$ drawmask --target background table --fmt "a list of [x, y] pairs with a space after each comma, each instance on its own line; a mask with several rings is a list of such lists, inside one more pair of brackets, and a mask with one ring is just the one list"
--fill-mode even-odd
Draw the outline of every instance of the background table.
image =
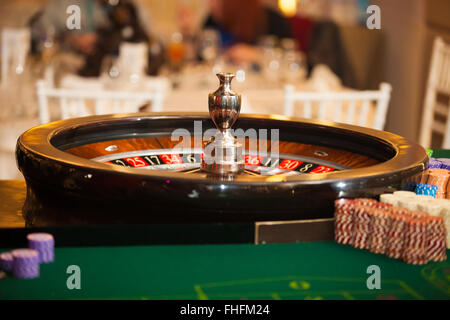
[[[126, 81], [110, 78], [103, 73], [101, 77], [85, 78], [75, 75], [76, 66], [80, 64], [79, 58], [72, 55], [61, 54], [56, 60], [53, 67], [58, 74], [54, 77], [56, 87], [60, 88], [93, 91], [103, 91], [148, 92], [155, 80], [165, 83], [163, 106], [162, 112], [208, 112], [208, 94], [218, 87], [218, 80], [211, 67], [203, 64], [185, 67], [180, 75], [176, 77], [178, 86], [173, 88], [174, 75], [169, 73], [158, 77], [144, 77], [137, 83], [131, 83]], [[14, 153], [17, 139], [23, 132], [39, 124], [38, 115], [38, 106], [36, 92], [36, 80], [43, 78], [45, 64], [38, 61], [33, 61], [32, 65], [26, 73], [17, 79], [10, 88], [0, 88], [0, 179], [21, 179], [22, 177], [16, 167]], [[246, 70], [245, 80], [234, 79], [232, 86], [235, 91], [243, 95], [241, 113], [258, 114], [283, 114], [284, 92], [285, 81], [281, 78], [268, 80], [262, 73]], [[301, 78], [296, 83], [296, 89], [300, 91], [351, 91], [350, 88], [343, 87], [336, 75], [323, 69], [309, 79]], [[60, 103], [55, 99], [48, 99], [51, 121], [61, 119]], [[374, 107], [371, 104], [367, 118], [367, 124], [373, 123]], [[298, 107], [294, 111], [293, 116], [303, 117], [302, 108]], [[94, 113], [94, 104], [92, 100], [86, 106], [89, 112]], [[318, 104], [313, 104], [312, 116], [316, 117], [318, 113]], [[227, 66], [225, 70], [235, 72], [237, 67]], [[330, 109], [327, 115], [329, 121], [333, 119], [333, 113]]]

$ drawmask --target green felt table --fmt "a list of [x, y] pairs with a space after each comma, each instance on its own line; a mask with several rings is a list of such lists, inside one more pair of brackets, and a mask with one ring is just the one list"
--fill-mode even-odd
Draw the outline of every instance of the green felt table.
[[[57, 248], [55, 262], [41, 265], [41, 275], [39, 279], [24, 280], [16, 279], [10, 276], [0, 280], [0, 299], [211, 299], [450, 299], [450, 261], [414, 266], [379, 255], [330, 242], [306, 243], [259, 245], [196, 245], [162, 246], [84, 247]], [[68, 290], [66, 269], [71, 265], [78, 265], [81, 271], [81, 289]], [[369, 275], [366, 268], [371, 265], [378, 265], [381, 271], [381, 289], [368, 290], [366, 282]]]
[[450, 150], [448, 149], [428, 149], [426, 150], [427, 152], [429, 157], [438, 158], [450, 158]]

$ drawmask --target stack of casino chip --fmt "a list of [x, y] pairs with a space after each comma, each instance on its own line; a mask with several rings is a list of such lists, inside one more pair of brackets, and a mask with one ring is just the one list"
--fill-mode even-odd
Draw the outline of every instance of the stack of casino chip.
[[449, 182], [446, 187], [446, 197], [445, 197], [446, 199], [450, 199], [450, 179]]
[[426, 200], [419, 203], [418, 204], [418, 210], [425, 212], [432, 216], [440, 216], [442, 211], [443, 211], [443, 205], [438, 202], [440, 201]]
[[23, 249], [17, 249], [10, 252], [4, 252], [0, 254], [0, 268], [6, 272], [11, 272], [14, 277], [22, 279], [31, 279], [39, 277], [40, 271], [40, 263], [49, 263], [54, 261], [54, 239], [51, 234], [43, 233], [32, 233], [27, 235], [29, 248]]
[[[447, 231], [447, 236], [446, 234], [448, 248], [450, 248], [450, 200], [446, 199], [436, 199], [430, 196], [416, 195], [412, 192], [400, 191], [398, 192], [394, 192], [394, 194], [384, 194], [380, 195], [380, 201], [395, 205], [396, 206], [410, 208], [414, 206], [419, 211], [425, 212], [432, 216], [441, 217], [444, 219], [444, 223]], [[407, 199], [405, 201], [405, 197], [408, 198], [410, 203], [409, 205]]]
[[429, 185], [433, 185], [438, 187], [435, 197], [439, 199], [446, 198], [446, 194], [447, 186], [449, 179], [449, 171], [445, 169], [429, 169], [428, 172], [427, 184]]
[[439, 161], [441, 163], [441, 167], [440, 167], [441, 169], [450, 170], [450, 159], [444, 158], [437, 158], [439, 159], [430, 158], [430, 162], [432, 160]]
[[[393, 194], [380, 195], [381, 202], [371, 199], [340, 199], [335, 201], [335, 241], [341, 244], [347, 244], [359, 249], [365, 249], [377, 254], [384, 254], [390, 258], [401, 259], [407, 263], [418, 265], [425, 264], [429, 261], [445, 261], [446, 257], [448, 222], [444, 217], [450, 207], [450, 201], [444, 200], [437, 200], [429, 196], [418, 196], [411, 192], [400, 191]], [[404, 204], [408, 202], [404, 199], [409, 199], [415, 206], [399, 207], [395, 204]], [[437, 206], [442, 209], [437, 210]]]
[[39, 269], [39, 254], [36, 250], [30, 249], [18, 249], [12, 251], [13, 261], [12, 272], [14, 277], [22, 279], [30, 279], [39, 277], [40, 270]]
[[386, 255], [391, 258], [397, 259], [401, 258], [404, 246], [404, 239], [405, 231], [407, 223], [407, 216], [395, 210], [399, 208], [394, 208], [390, 213], [391, 226], [388, 233], [386, 247]]
[[[410, 191], [415, 191], [419, 194], [426, 194], [433, 195], [433, 197], [440, 199], [444, 199], [445, 198], [450, 199], [450, 185], [449, 181], [450, 173], [450, 159], [438, 158], [440, 159], [430, 158], [428, 165], [427, 170], [424, 171], [404, 181], [403, 185], [403, 189]], [[437, 187], [436, 193], [434, 194], [434, 189], [429, 189], [429, 187], [419, 186], [422, 185], [433, 185]]]
[[375, 206], [373, 206], [377, 209], [385, 210], [386, 211], [390, 211], [394, 205], [389, 203], [380, 202], [376, 202]]
[[427, 246], [427, 220], [423, 218], [419, 218], [407, 217], [406, 221], [407, 221], [406, 225], [404, 242], [404, 246], [402, 254], [402, 260], [409, 264], [421, 265], [427, 263], [427, 254], [426, 250]]
[[[438, 191], [439, 190], [438, 186], [429, 184], [419, 184], [416, 186], [415, 193], [418, 195], [425, 195], [435, 197], [435, 198], [438, 197]], [[441, 199], [442, 197], [442, 195], [439, 196]]]
[[54, 261], [54, 240], [52, 235], [47, 233], [33, 233], [27, 235], [28, 242], [29, 248], [38, 251], [39, 255], [39, 259], [40, 263], [49, 263]]
[[335, 242], [342, 244], [352, 244], [353, 236], [353, 216], [354, 204], [353, 200], [344, 199], [340, 199], [335, 201]]
[[356, 248], [365, 249], [369, 248], [370, 222], [371, 213], [375, 208], [377, 204], [377, 201], [373, 199], [363, 198], [359, 198], [354, 200], [353, 223], [353, 230], [352, 245]]
[[[412, 210], [416, 210], [418, 202], [415, 198], [416, 198], [416, 194], [414, 192], [404, 191], [397, 191], [390, 195], [395, 199], [388, 202], [396, 206]], [[379, 197], [382, 202], [384, 201], [386, 196], [383, 195]]]
[[0, 254], [0, 268], [5, 271], [12, 271], [13, 263], [13, 255], [9, 252], [5, 252]]
[[402, 185], [402, 189], [408, 191], [415, 191], [416, 187], [418, 183], [416, 181], [415, 177], [412, 177], [404, 180]]
[[396, 197], [396, 198], [413, 197], [415, 196], [415, 193], [414, 192], [406, 191], [395, 191], [392, 195]]
[[[428, 165], [428, 169], [441, 169], [443, 166], [443, 164], [441, 160], [440, 159], [430, 158]], [[448, 160], [447, 158], [446, 160]]]
[[381, 195], [380, 196], [380, 203], [383, 203], [388, 204], [392, 206], [397, 206], [398, 204], [398, 197], [397, 197], [392, 194], [383, 194]]
[[369, 249], [369, 241], [371, 217], [372, 213], [375, 209], [369, 206], [359, 205], [361, 204], [355, 204], [354, 209], [354, 213], [353, 217], [354, 225], [353, 231], [352, 244], [355, 248], [364, 249]]
[[373, 199], [367, 198], [358, 198], [354, 200], [354, 203], [357, 205], [365, 206], [370, 207], [375, 207], [377, 204], [379, 202]]
[[397, 206], [411, 210], [417, 210], [418, 202], [415, 198], [409, 197], [402, 197], [397, 200]]
[[392, 221], [389, 211], [390, 208], [386, 209], [370, 209], [369, 213], [371, 217], [370, 225], [371, 229], [369, 235], [369, 251], [379, 254], [385, 254], [387, 245], [387, 241]]
[[442, 217], [430, 216], [426, 218], [428, 222], [426, 251], [427, 253], [427, 259], [430, 261], [434, 261], [438, 262], [446, 260], [446, 228], [444, 220]]

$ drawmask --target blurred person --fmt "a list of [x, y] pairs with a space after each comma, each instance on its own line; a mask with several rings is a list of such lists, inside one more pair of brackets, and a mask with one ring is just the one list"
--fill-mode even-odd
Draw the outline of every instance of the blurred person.
[[264, 6], [260, 0], [209, 0], [209, 6], [210, 14], [206, 19], [203, 25], [203, 29], [214, 29], [219, 32], [225, 57], [237, 63], [258, 63], [260, 58], [260, 52], [256, 46], [261, 37], [271, 35], [280, 39], [292, 37], [291, 29], [289, 23], [284, 17], [273, 10]]
[[315, 66], [323, 64], [329, 67], [341, 80], [344, 85], [350, 87], [355, 87], [356, 83], [356, 79], [354, 75], [353, 69], [346, 52], [338, 25], [332, 21], [321, 19], [316, 19], [298, 14], [290, 19], [294, 37], [300, 50], [306, 54], [308, 67], [308, 74], [310, 74]]
[[[45, 7], [30, 19], [29, 24], [32, 35], [32, 53], [39, 53], [41, 43], [47, 43], [44, 45], [53, 45], [56, 40], [63, 48], [87, 55], [93, 51], [97, 38], [95, 30], [107, 26], [108, 22], [107, 12], [110, 6], [108, 5], [107, 0], [51, 0]], [[68, 19], [70, 15], [66, 12], [68, 7], [72, 5], [78, 5], [81, 11], [80, 20], [80, 29], [69, 30], [66, 25]]]
[[181, 34], [183, 38], [184, 52], [184, 60], [188, 62], [195, 61], [197, 57], [196, 49], [196, 45], [197, 37], [195, 25], [195, 18], [196, 14], [192, 8], [185, 4], [181, 4], [177, 9], [177, 21], [178, 29]]
[[163, 61], [163, 52], [162, 45], [153, 37], [149, 37], [147, 33], [142, 26], [138, 17], [136, 8], [131, 1], [121, 0], [109, 10], [108, 16], [109, 22], [108, 27], [100, 28], [96, 31], [97, 40], [91, 52], [87, 55], [85, 65], [78, 73], [83, 76], [99, 76], [103, 58], [108, 55], [118, 56], [120, 44], [124, 42], [139, 43], [144, 42], [149, 44], [149, 55], [148, 68], [147, 72], [152, 75], [156, 75]]

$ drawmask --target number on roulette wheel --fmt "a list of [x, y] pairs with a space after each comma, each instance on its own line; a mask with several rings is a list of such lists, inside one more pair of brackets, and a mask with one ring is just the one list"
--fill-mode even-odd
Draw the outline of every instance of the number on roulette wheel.
[[[57, 121], [30, 129], [19, 138], [16, 151], [17, 163], [27, 182], [27, 197], [23, 212], [28, 225], [50, 225], [70, 223], [88, 224], [101, 223], [193, 223], [297, 220], [332, 217], [335, 198], [371, 197], [400, 188], [403, 181], [424, 170], [428, 160], [425, 150], [417, 144], [391, 133], [337, 123], [273, 116], [240, 115], [240, 96], [230, 89], [231, 74], [222, 74], [220, 88], [209, 96], [209, 115], [205, 113], [180, 114], [160, 113], [103, 115]], [[173, 137], [173, 132], [184, 132], [183, 136]], [[205, 141], [205, 136], [214, 137]]]

